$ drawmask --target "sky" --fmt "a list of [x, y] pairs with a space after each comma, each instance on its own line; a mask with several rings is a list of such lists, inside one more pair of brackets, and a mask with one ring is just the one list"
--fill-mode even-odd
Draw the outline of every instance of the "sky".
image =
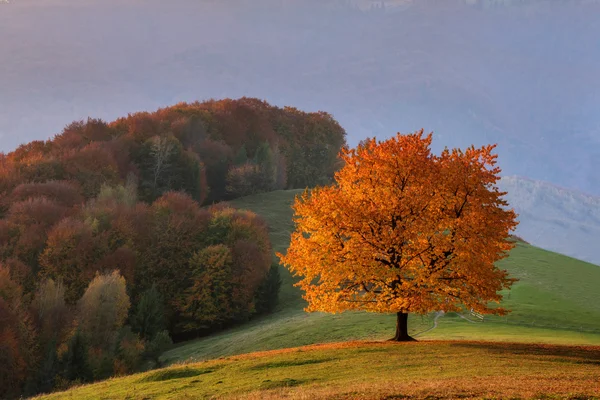
[[50, 138], [72, 121], [96, 116], [110, 121], [131, 112], [154, 109], [183, 101], [246, 96], [261, 98], [279, 106], [290, 105], [307, 111], [328, 110], [346, 129], [350, 146], [369, 135], [384, 139], [398, 132], [407, 133], [423, 128], [434, 133], [434, 149], [498, 143], [499, 163], [504, 175], [520, 175], [600, 197], [600, 3], [589, 0], [456, 0], [386, 1], [384, 9], [367, 0], [13, 0], [0, 4], [0, 151], [10, 151], [23, 142]]

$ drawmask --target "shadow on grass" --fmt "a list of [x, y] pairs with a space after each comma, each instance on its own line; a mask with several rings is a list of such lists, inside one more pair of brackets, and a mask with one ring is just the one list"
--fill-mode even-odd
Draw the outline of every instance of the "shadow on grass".
[[594, 346], [564, 346], [541, 344], [511, 343], [472, 342], [471, 342], [454, 343], [453, 346], [459, 347], [480, 349], [496, 353], [526, 356], [544, 356], [548, 357], [565, 358], [561, 361], [585, 364], [600, 365], [600, 347]]
[[260, 385], [260, 389], [264, 390], [268, 390], [280, 388], [284, 388], [297, 386], [309, 383], [315, 381], [315, 379], [298, 379], [285, 378], [287, 379], [273, 381], [269, 380], [263, 381]]
[[326, 358], [322, 359], [317, 359], [295, 360], [286, 360], [275, 362], [262, 363], [252, 366], [247, 369], [251, 370], [262, 370], [276, 368], [281, 368], [295, 366], [301, 366], [306, 365], [317, 364], [339, 360], [336, 358]]
[[193, 377], [201, 375], [208, 374], [214, 372], [217, 368], [189, 368], [185, 368], [173, 369], [168, 369], [156, 372], [149, 375], [140, 380], [140, 382], [157, 382]]

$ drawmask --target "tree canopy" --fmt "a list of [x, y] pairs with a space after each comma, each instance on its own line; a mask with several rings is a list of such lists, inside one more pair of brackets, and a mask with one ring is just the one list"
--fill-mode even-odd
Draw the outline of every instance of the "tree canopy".
[[[109, 123], [93, 118], [69, 124], [51, 140], [30, 142], [5, 155], [0, 152], [0, 217], [4, 215], [14, 200], [10, 196], [21, 196], [21, 192], [14, 190], [21, 184], [45, 183], [51, 181], [62, 181], [77, 184], [76, 195], [88, 199], [96, 197], [103, 186], [122, 184], [130, 177], [136, 178], [139, 188], [139, 200], [150, 203], [169, 191], [184, 191], [200, 203], [209, 204], [246, 195], [250, 193], [282, 189], [303, 188], [329, 182], [339, 164], [337, 154], [345, 142], [345, 131], [329, 114], [322, 111], [307, 113], [292, 107], [278, 108], [255, 98], [240, 98], [178, 104], [151, 112], [134, 113]], [[25, 191], [60, 196], [71, 195], [53, 187], [34, 187]]]
[[0, 156], [0, 364], [8, 366], [0, 371], [0, 397], [27, 396], [74, 384], [135, 371], [148, 364], [160, 365], [159, 354], [174, 341], [189, 339], [248, 320], [255, 315], [271, 311], [276, 303], [280, 282], [277, 270], [272, 268], [272, 251], [266, 222], [252, 212], [234, 209], [218, 202], [258, 192], [309, 186], [330, 181], [339, 164], [338, 151], [345, 142], [345, 130], [325, 112], [306, 113], [290, 107], [278, 108], [257, 99], [241, 98], [179, 104], [152, 112], [138, 112], [108, 123], [98, 119], [73, 122], [51, 140], [30, 142]]
[[506, 239], [517, 224], [515, 212], [506, 208], [507, 204], [495, 184], [500, 179], [493, 145], [476, 148], [444, 150], [440, 155], [432, 154], [430, 148], [432, 136], [419, 132], [407, 135], [399, 134], [385, 141], [365, 140], [355, 149], [343, 148], [340, 155], [345, 164], [335, 175], [335, 183], [306, 192], [294, 202], [296, 228], [286, 255], [278, 254], [283, 264], [302, 279], [297, 283], [305, 292], [304, 298], [308, 301], [307, 311], [337, 312], [360, 309], [373, 312], [398, 313], [396, 340], [410, 340], [407, 329], [407, 314], [412, 313], [423, 314], [434, 310], [457, 311], [465, 307], [484, 313], [502, 314], [507, 310], [489, 305], [502, 299], [499, 290], [510, 287], [514, 280], [494, 263], [505, 257], [514, 244]]

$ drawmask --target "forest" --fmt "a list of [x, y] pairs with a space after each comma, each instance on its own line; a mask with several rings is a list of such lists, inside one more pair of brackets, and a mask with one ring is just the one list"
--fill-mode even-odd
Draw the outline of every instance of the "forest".
[[256, 315], [274, 310], [279, 284], [278, 265], [273, 263], [267, 223], [252, 212], [232, 208], [225, 202], [245, 195], [282, 189], [303, 188], [329, 183], [340, 164], [338, 153], [345, 144], [345, 130], [326, 112], [307, 113], [290, 107], [278, 108], [258, 99], [242, 98], [179, 104], [152, 112], [138, 112], [108, 123], [97, 118], [73, 122], [51, 140], [25, 143], [12, 152], [0, 155], [0, 366], [0, 397], [16, 397], [67, 388], [73, 385], [160, 366], [159, 355], [174, 342], [194, 338], [247, 320]]

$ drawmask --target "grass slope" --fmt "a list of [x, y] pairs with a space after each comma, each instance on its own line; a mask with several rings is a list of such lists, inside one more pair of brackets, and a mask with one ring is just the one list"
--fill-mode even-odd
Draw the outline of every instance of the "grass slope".
[[[42, 398], [113, 399], [150, 399], [242, 398], [263, 399], [287, 397], [305, 399], [336, 398], [543, 398], [600, 399], [600, 307], [596, 289], [600, 283], [600, 267], [521, 243], [501, 265], [520, 280], [505, 296], [505, 305], [514, 311], [507, 317], [486, 317], [484, 322], [472, 322], [454, 313], [438, 317], [436, 329], [432, 329], [434, 316], [410, 316], [410, 332], [423, 341], [406, 344], [368, 341], [392, 337], [395, 316], [354, 312], [332, 315], [320, 313], [307, 314], [303, 310], [305, 303], [289, 272], [281, 268], [283, 282], [280, 303], [276, 312], [227, 331], [181, 345], [164, 354], [163, 361], [170, 364], [188, 361], [201, 361], [111, 380], [77, 388]], [[250, 209], [264, 216], [270, 224], [270, 234], [276, 251], [285, 251], [293, 228], [290, 205], [298, 191], [281, 191], [249, 197], [233, 202], [235, 206]], [[583, 347], [532, 344], [532, 342], [589, 345]], [[342, 341], [346, 343], [315, 345], [311, 344]]]
[[[509, 270], [512, 275], [520, 280], [505, 296], [504, 305], [513, 311], [508, 317], [486, 317], [484, 322], [470, 322], [453, 313], [439, 318], [435, 329], [427, 330], [433, 326], [433, 316], [410, 316], [409, 325], [411, 332], [420, 339], [473, 339], [520, 342], [537, 342], [567, 344], [600, 344], [600, 303], [597, 290], [600, 285], [600, 267], [525, 244], [519, 243], [508, 258], [501, 262], [501, 266]], [[294, 279], [286, 269], [281, 268], [282, 279], [281, 302], [275, 313], [221, 333], [183, 344], [165, 354], [163, 360], [168, 363], [199, 360], [263, 350], [279, 349], [318, 343], [352, 340], [380, 340], [392, 337], [395, 321], [394, 316], [355, 312], [334, 315], [319, 313], [306, 314], [303, 310], [305, 303], [298, 288], [293, 287]], [[276, 251], [285, 252], [293, 228], [291, 204], [301, 190], [269, 192], [233, 201], [233, 206], [249, 209], [261, 215], [269, 222], [271, 240]]]
[[600, 392], [600, 347], [567, 347], [563, 346], [473, 342], [440, 342], [396, 343], [386, 342], [372, 343], [364, 342], [314, 346], [238, 356], [158, 370], [110, 380], [43, 397], [47, 399], [182, 399], [223, 398], [266, 399], [274, 398], [321, 399], [379, 398], [386, 399], [526, 398], [551, 399], [561, 398], [580, 399], [594, 399]]

